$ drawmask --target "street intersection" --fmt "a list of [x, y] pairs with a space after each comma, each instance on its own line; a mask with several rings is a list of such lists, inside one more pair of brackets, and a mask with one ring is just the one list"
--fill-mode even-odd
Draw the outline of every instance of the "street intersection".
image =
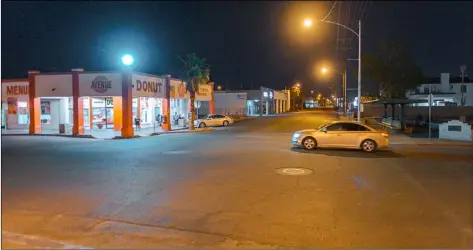
[[23, 245], [27, 248], [41, 244], [25, 240], [34, 238], [44, 242], [92, 248], [210, 247], [225, 248], [243, 247], [260, 248], [294, 247], [423, 248], [473, 248], [473, 149], [464, 147], [431, 147], [399, 144], [374, 154], [343, 150], [318, 150], [309, 152], [291, 148], [291, 133], [297, 130], [316, 127], [335, 118], [332, 113], [319, 111], [294, 113], [254, 119], [206, 133], [172, 134], [126, 140], [106, 140], [48, 137], [10, 136], [2, 138], [2, 229], [5, 247]]

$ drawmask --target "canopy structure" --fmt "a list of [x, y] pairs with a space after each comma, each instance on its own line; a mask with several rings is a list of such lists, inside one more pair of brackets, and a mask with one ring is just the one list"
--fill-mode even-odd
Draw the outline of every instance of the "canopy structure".
[[400, 120], [399, 118], [400, 126], [400, 127], [403, 132], [405, 128], [404, 113], [405, 115], [404, 109], [406, 104], [429, 103], [425, 100], [415, 99], [391, 99], [389, 100], [377, 100], [369, 102], [365, 102], [364, 104], [383, 104], [384, 106], [384, 114], [383, 118], [387, 118], [388, 116], [387, 111], [388, 111], [386, 106], [391, 105], [392, 109], [391, 108], [392, 113], [391, 116], [393, 120], [395, 116], [395, 106], [399, 104], [401, 108], [400, 113]]

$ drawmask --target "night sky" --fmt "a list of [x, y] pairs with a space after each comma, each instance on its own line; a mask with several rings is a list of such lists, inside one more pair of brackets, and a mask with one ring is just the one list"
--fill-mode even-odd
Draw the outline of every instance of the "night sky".
[[[83, 68], [87, 71], [116, 70], [120, 68], [120, 56], [128, 52], [135, 57], [134, 71], [156, 74], [168, 73], [177, 77], [180, 66], [177, 56], [192, 52], [207, 59], [212, 68], [211, 78], [218, 85], [226, 86], [230, 89], [267, 87], [282, 89], [298, 80], [303, 84], [305, 90], [313, 89], [327, 93], [328, 82], [341, 80], [336, 75], [323, 77], [315, 73], [319, 65], [329, 65], [334, 68], [343, 69], [347, 58], [357, 58], [357, 39], [334, 25], [317, 23], [310, 29], [303, 28], [301, 24], [306, 17], [321, 19], [332, 9], [327, 20], [340, 22], [357, 30], [356, 19], [362, 18], [362, 52], [369, 52], [382, 40], [393, 38], [405, 40], [411, 47], [412, 54], [427, 76], [439, 76], [441, 72], [459, 75], [459, 65], [468, 64], [467, 72], [473, 72], [473, 2], [463, 1], [381, 2], [375, 1], [339, 2], [332, 8], [334, 2], [286, 2], [280, 1], [248, 2], [190, 2], [147, 2], [143, 1], [125, 2], [12, 2], [2, 1], [2, 79], [26, 77], [27, 70], [37, 69], [43, 72], [68, 71], [73, 68]], [[356, 76], [351, 72], [357, 68], [357, 61], [351, 61], [347, 64], [349, 75], [348, 88], [356, 87]]]

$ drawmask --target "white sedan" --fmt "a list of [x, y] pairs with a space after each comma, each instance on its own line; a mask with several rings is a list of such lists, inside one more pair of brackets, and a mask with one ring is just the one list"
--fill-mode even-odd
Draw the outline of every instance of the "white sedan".
[[227, 116], [221, 115], [208, 115], [201, 119], [199, 119], [194, 121], [194, 125], [197, 127], [202, 128], [213, 126], [227, 126], [230, 124], [234, 123], [233, 119]]
[[293, 146], [301, 146], [307, 150], [312, 150], [319, 147], [336, 148], [345, 148], [360, 149], [366, 152], [374, 152], [378, 149], [388, 147], [388, 134], [382, 131], [377, 130], [364, 124], [356, 122], [343, 121], [341, 122], [334, 122], [330, 124], [321, 126], [317, 129], [310, 129], [298, 131], [293, 134], [292, 141]]

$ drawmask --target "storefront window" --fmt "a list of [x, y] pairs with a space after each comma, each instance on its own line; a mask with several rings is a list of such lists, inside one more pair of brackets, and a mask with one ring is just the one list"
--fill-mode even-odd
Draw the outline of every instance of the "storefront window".
[[42, 101], [41, 104], [41, 124], [51, 124], [51, 110], [50, 108], [51, 106], [49, 101]]
[[101, 128], [105, 125], [106, 119], [105, 100], [102, 98], [92, 98], [92, 114], [93, 118], [92, 123], [95, 129], [96, 128]]
[[27, 102], [18, 101], [18, 109], [19, 107], [18, 114], [18, 124], [29, 124], [29, 111], [27, 106]]
[[133, 98], [132, 101], [132, 112], [133, 120], [137, 117], [138, 113], [138, 104], [137, 102], [138, 98]]

